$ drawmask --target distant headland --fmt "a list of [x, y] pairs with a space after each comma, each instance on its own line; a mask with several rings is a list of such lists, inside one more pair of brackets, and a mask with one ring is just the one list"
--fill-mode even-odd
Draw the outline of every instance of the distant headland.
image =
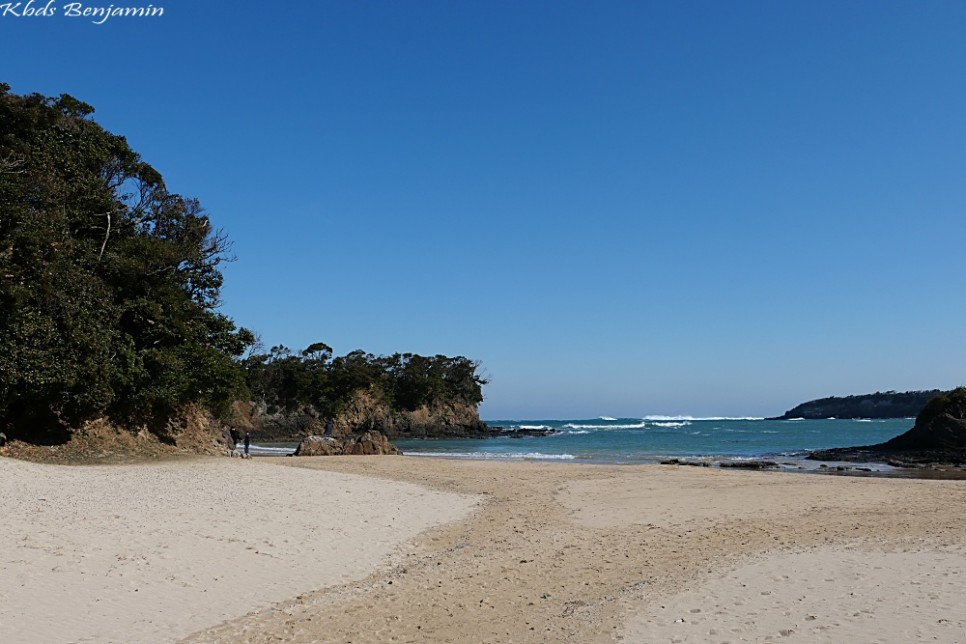
[[913, 418], [917, 416], [931, 399], [944, 393], [940, 390], [926, 390], [922, 391], [900, 392], [891, 391], [841, 397], [829, 397], [805, 402], [778, 416], [767, 420], [813, 419], [827, 419], [831, 418], [846, 419], [872, 419]]

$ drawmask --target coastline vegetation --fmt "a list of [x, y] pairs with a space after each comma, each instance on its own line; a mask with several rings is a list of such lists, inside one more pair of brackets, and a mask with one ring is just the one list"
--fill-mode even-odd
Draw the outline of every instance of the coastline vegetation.
[[785, 420], [796, 418], [814, 419], [837, 418], [841, 419], [850, 418], [915, 418], [931, 400], [945, 393], [939, 390], [919, 391], [901, 392], [891, 391], [841, 397], [834, 396], [810, 401], [800, 404], [776, 418]]
[[279, 411], [309, 407], [329, 416], [337, 414], [355, 390], [368, 389], [396, 408], [413, 409], [448, 397], [479, 404], [485, 379], [478, 373], [479, 363], [462, 357], [425, 357], [406, 353], [382, 358], [358, 351], [333, 359], [331, 347], [317, 342], [296, 355], [280, 345], [266, 354], [255, 353], [256, 335], [220, 312], [221, 263], [233, 260], [227, 235], [213, 226], [198, 201], [169, 191], [160, 173], [131, 149], [124, 137], [108, 132], [92, 119], [93, 107], [66, 94], [55, 97], [12, 94], [8, 85], [0, 82], [0, 430], [12, 437], [39, 444], [62, 444], [85, 421], [106, 417], [125, 423], [148, 424], [169, 419], [191, 403], [225, 416], [234, 400], [258, 400]]
[[482, 387], [487, 382], [478, 372], [480, 364], [462, 356], [450, 357], [439, 355], [428, 357], [410, 353], [378, 356], [358, 350], [333, 359], [331, 347], [320, 341], [295, 354], [283, 346], [275, 346], [266, 354], [253, 354], [241, 363], [247, 375], [247, 383], [254, 397], [265, 404], [269, 413], [292, 413], [310, 408], [320, 417], [331, 418], [341, 413], [356, 391], [365, 390], [393, 410], [408, 411], [446, 401], [458, 401], [477, 406], [483, 400]]

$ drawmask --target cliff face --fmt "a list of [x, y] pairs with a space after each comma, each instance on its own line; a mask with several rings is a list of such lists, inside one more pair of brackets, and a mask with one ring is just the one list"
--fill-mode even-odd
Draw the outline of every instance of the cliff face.
[[323, 422], [318, 419], [313, 410], [298, 410], [287, 413], [269, 413], [265, 406], [250, 402], [236, 401], [233, 405], [229, 424], [240, 433], [250, 432], [255, 439], [261, 441], [297, 441], [306, 436], [323, 434], [324, 430]]
[[797, 406], [774, 419], [785, 420], [796, 418], [813, 419], [837, 418], [842, 419], [867, 418], [874, 419], [897, 418], [909, 418], [916, 417], [931, 399], [943, 392], [939, 390], [896, 393], [890, 392], [842, 397], [831, 397], [810, 401]]
[[[422, 407], [412, 411], [393, 410], [386, 404], [365, 391], [358, 391], [343, 411], [334, 419], [333, 436], [340, 437], [367, 431], [379, 431], [391, 439], [420, 438], [475, 438], [490, 435], [492, 431], [480, 420], [476, 405], [462, 402], [454, 402]], [[324, 423], [313, 410], [299, 410], [290, 413], [270, 414], [262, 407], [249, 403], [235, 403], [232, 425], [242, 431], [250, 431], [257, 440], [296, 441], [310, 435], [321, 435], [324, 431]]]
[[487, 427], [479, 418], [477, 406], [462, 402], [450, 402], [429, 407], [424, 406], [412, 411], [394, 411], [384, 404], [374, 399], [366, 392], [358, 392], [341, 416], [335, 420], [335, 433], [371, 430], [382, 431], [389, 439], [412, 438], [465, 438], [476, 437], [487, 432]]

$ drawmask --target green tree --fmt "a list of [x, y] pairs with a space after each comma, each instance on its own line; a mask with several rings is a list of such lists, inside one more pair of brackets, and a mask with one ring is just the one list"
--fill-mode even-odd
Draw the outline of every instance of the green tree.
[[0, 84], [0, 420], [14, 435], [36, 441], [62, 441], [66, 430], [89, 418], [104, 414], [156, 415], [170, 413], [185, 403], [196, 402], [223, 409], [244, 389], [244, 373], [236, 359], [255, 338], [216, 310], [222, 278], [218, 265], [229, 258], [227, 240], [211, 226], [199, 203], [168, 191], [159, 173], [132, 151], [124, 138], [106, 131], [91, 118], [94, 108], [70, 96], [14, 95], [7, 84]]
[[357, 392], [365, 391], [393, 409], [413, 411], [421, 407], [450, 402], [477, 404], [483, 400], [482, 387], [488, 381], [478, 373], [481, 364], [461, 356], [453, 358], [441, 355], [427, 357], [409, 353], [378, 357], [360, 350], [332, 359], [332, 348], [318, 341], [295, 355], [284, 346], [273, 347], [269, 354], [251, 356], [244, 362], [251, 392], [267, 406], [270, 412], [307, 413], [323, 417], [331, 417], [341, 412]]

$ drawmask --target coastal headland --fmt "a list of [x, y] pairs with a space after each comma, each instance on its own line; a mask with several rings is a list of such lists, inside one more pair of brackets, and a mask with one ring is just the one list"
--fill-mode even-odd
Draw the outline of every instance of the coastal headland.
[[68, 467], [0, 459], [4, 511], [0, 637], [5, 642], [129, 641], [150, 642], [492, 642], [735, 641], [743, 639], [825, 642], [874, 639], [881, 642], [956, 641], [966, 635], [966, 616], [959, 600], [966, 591], [966, 516], [954, 510], [966, 504], [966, 481], [847, 478], [659, 466], [580, 466], [546, 463], [505, 463], [405, 457], [336, 457], [290, 459], [189, 459], [126, 466]]
[[808, 458], [815, 460], [828, 460], [886, 462], [901, 467], [925, 467], [952, 466], [962, 469], [966, 464], [966, 388], [960, 387], [949, 392], [932, 397], [916, 417], [915, 425], [908, 431], [884, 443], [872, 445], [821, 450], [814, 451]]
[[939, 390], [923, 390], [908, 392], [879, 392], [872, 394], [841, 396], [833, 396], [809, 401], [798, 405], [772, 420], [846, 418], [876, 419], [881, 418], [908, 418], [917, 416], [931, 399], [944, 393]]

